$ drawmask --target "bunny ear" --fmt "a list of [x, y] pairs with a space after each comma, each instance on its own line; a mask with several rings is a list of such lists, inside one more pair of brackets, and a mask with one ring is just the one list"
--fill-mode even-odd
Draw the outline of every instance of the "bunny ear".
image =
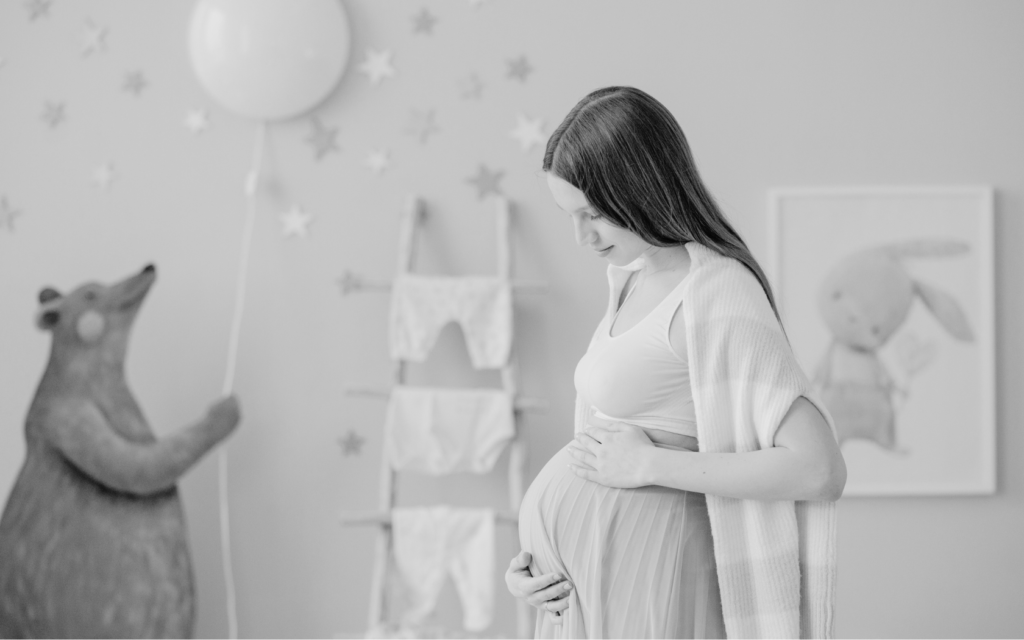
[[926, 258], [954, 256], [970, 252], [970, 245], [962, 241], [956, 240], [930, 239], [916, 239], [884, 246], [886, 251], [895, 258]]
[[914, 287], [916, 292], [942, 326], [957, 339], [968, 342], [972, 342], [974, 337], [966, 317], [957, 301], [951, 296], [931, 286], [919, 281], [914, 281]]

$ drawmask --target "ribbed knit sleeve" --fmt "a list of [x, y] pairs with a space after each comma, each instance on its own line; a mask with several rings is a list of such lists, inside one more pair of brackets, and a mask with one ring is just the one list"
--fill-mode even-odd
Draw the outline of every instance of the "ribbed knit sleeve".
[[[772, 447], [780, 423], [796, 399], [805, 396], [820, 410], [834, 432], [833, 421], [797, 362], [757, 278], [740, 262], [695, 243], [690, 243], [691, 269], [684, 286], [683, 305], [692, 390], [701, 452], [745, 452]], [[762, 638], [833, 637], [836, 551], [835, 503], [743, 500], [707, 495], [727, 633], [730, 638]]]

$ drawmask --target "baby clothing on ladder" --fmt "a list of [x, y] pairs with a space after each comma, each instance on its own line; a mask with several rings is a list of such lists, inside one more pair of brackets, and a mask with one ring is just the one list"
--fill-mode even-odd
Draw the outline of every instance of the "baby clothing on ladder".
[[405, 273], [397, 276], [393, 282], [390, 315], [390, 346], [392, 360], [424, 361], [435, 344], [444, 326], [452, 321], [457, 321], [462, 329], [472, 364], [476, 369], [503, 368], [509, 360], [512, 337], [512, 300], [510, 283], [506, 279], [478, 276], [449, 277], [445, 276], [424, 276]]
[[385, 447], [393, 469], [440, 475], [461, 472], [488, 473], [506, 445], [516, 435], [511, 393], [498, 389], [454, 389], [398, 386], [392, 389], [385, 419]]
[[410, 594], [411, 605], [402, 615], [402, 623], [411, 626], [420, 625], [435, 608], [446, 577], [451, 576], [463, 606], [463, 625], [466, 630], [479, 631], [490, 626], [493, 612], [494, 538], [494, 510], [436, 506], [413, 508], [396, 508], [392, 510], [392, 526], [395, 563]]

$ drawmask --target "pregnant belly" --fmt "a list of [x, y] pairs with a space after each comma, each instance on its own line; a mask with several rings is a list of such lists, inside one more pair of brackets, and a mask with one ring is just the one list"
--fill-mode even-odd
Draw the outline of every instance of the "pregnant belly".
[[[527, 490], [520, 512], [519, 527], [521, 547], [532, 555], [531, 574], [536, 575], [554, 572], [563, 573], [574, 585], [565, 621], [579, 637], [689, 637], [682, 628], [694, 624], [695, 610], [679, 611], [681, 594], [698, 594], [689, 604], [703, 611], [719, 606], [709, 519], [704, 494], [652, 486], [630, 489], [609, 488], [580, 478], [567, 466], [571, 456], [565, 447], [550, 459]], [[701, 625], [707, 617], [700, 613]]]

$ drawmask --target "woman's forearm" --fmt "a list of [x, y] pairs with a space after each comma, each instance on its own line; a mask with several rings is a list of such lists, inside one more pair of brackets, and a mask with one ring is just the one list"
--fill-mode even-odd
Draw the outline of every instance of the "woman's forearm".
[[644, 473], [646, 484], [733, 498], [764, 500], [837, 500], [842, 493], [842, 483], [838, 483], [833, 470], [827, 462], [812, 460], [784, 447], [773, 447], [755, 451], [739, 453], [700, 453], [652, 447]]

